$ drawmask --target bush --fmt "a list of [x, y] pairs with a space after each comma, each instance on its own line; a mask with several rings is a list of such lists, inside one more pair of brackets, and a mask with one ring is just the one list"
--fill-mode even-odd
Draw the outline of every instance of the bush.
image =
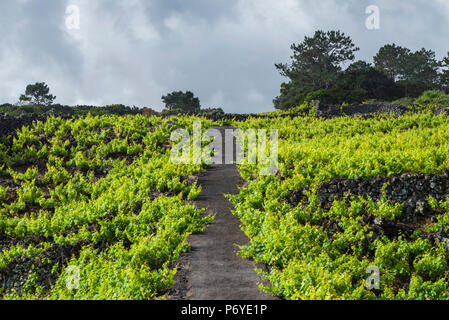
[[158, 116], [156, 115], [160, 114], [151, 108], [148, 108], [146, 107], [142, 109], [141, 112], [144, 116], [150, 117], [151, 116]]
[[376, 99], [369, 99], [362, 101], [362, 104], [384, 104], [384, 102]]
[[423, 93], [415, 102], [420, 105], [424, 106], [435, 105], [449, 107], [449, 94], [447, 94], [443, 91], [439, 90], [428, 90]]
[[201, 109], [199, 112], [199, 114], [223, 114], [225, 113], [222, 108], [216, 107], [218, 108], [209, 108]]
[[318, 99], [321, 103], [328, 104], [341, 104], [345, 103], [346, 105], [360, 103], [366, 99], [367, 93], [365, 89], [358, 89], [348, 90], [338, 87], [328, 89], [322, 89], [314, 91], [309, 93], [304, 101], [308, 103]]
[[305, 102], [311, 102], [315, 100], [319, 100], [321, 103], [328, 104], [338, 104], [342, 102], [343, 101], [343, 97], [339, 89], [320, 89], [309, 93], [305, 99]]
[[414, 104], [415, 103], [415, 99], [410, 97], [405, 97], [398, 99], [391, 102], [391, 104], [395, 105], [399, 105], [406, 106], [406, 107]]
[[169, 116], [173, 115], [175, 116], [181, 114], [189, 114], [191, 113], [184, 111], [186, 110], [178, 109], [174, 109], [168, 110], [170, 109], [165, 109], [160, 112], [160, 115], [165, 116]]
[[304, 102], [307, 95], [307, 90], [303, 88], [301, 84], [296, 83], [294, 80], [290, 82], [281, 84], [280, 95], [276, 97], [273, 101], [275, 108], [279, 110], [288, 110], [296, 106], [300, 105]]

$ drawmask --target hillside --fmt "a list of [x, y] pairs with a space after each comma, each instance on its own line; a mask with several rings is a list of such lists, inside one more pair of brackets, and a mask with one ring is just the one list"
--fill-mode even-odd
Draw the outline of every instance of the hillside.
[[[231, 229], [223, 229], [223, 224], [238, 222], [249, 239], [246, 245], [240, 236], [227, 235], [227, 239], [241, 239], [239, 259], [255, 259], [265, 278], [264, 291], [282, 299], [448, 299], [449, 219], [449, 119], [444, 113], [430, 110], [404, 110], [394, 113], [371, 113], [360, 116], [346, 116], [342, 113], [326, 117], [311, 109], [306, 112], [289, 113], [279, 112], [262, 115], [214, 119], [185, 115], [176, 116], [108, 115], [65, 118], [51, 116], [18, 129], [14, 135], [2, 135], [0, 147], [0, 291], [3, 299], [165, 299], [174, 286], [179, 289], [179, 274], [188, 282], [213, 276], [216, 272], [184, 270], [185, 265], [203, 268], [202, 262], [188, 264], [190, 258], [204, 254], [196, 245], [209, 243], [211, 233], [218, 244], [225, 240], [216, 235]], [[176, 164], [171, 161], [171, 132], [180, 127], [192, 132], [195, 121], [201, 120], [204, 129], [229, 123], [240, 129], [278, 129], [278, 167], [274, 175], [260, 175], [262, 164], [244, 164], [236, 166], [244, 181], [236, 190], [237, 185], [212, 188], [215, 182], [195, 177], [215, 169], [206, 164]], [[201, 181], [206, 183], [203, 197], [221, 197], [216, 206], [204, 201], [199, 208], [193, 201], [202, 194]], [[229, 263], [228, 276], [240, 277], [237, 260], [220, 256], [223, 265]], [[368, 270], [380, 271], [379, 288], [367, 288]], [[205, 236], [203, 242], [196, 242], [190, 237], [193, 233]], [[225, 205], [224, 193], [234, 193], [227, 196], [235, 207]], [[233, 289], [217, 282], [216, 291]], [[240, 220], [231, 220], [229, 209]], [[189, 253], [192, 242], [195, 250]]]

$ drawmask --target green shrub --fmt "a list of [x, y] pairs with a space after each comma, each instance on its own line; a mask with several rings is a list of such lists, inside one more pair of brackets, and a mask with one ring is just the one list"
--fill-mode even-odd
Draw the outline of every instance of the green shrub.
[[432, 105], [445, 106], [449, 107], [449, 94], [447, 94], [443, 91], [439, 90], [428, 90], [423, 93], [420, 97], [416, 99], [416, 103], [423, 106], [428, 106]]
[[313, 91], [309, 93], [305, 99], [305, 102], [310, 102], [316, 100], [318, 100], [323, 103], [328, 104], [338, 104], [342, 102], [343, 98], [341, 92], [337, 89], [321, 89], [319, 90]]
[[408, 106], [412, 105], [416, 102], [414, 98], [408, 97], [405, 97], [398, 99], [391, 102], [391, 104], [396, 105]]

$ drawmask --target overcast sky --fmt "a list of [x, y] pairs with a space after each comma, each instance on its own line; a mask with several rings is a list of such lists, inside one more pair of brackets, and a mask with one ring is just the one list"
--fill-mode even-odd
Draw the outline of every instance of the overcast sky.
[[[177, 90], [192, 90], [200, 99], [203, 107], [221, 107], [227, 112], [260, 112], [273, 110], [272, 99], [279, 94], [280, 85], [283, 80], [274, 67], [275, 63], [289, 61], [291, 43], [298, 43], [318, 29], [326, 30], [339, 29], [351, 37], [360, 49], [356, 58], [372, 62], [372, 57], [382, 45], [392, 42], [416, 50], [423, 47], [435, 50], [439, 59], [449, 51], [449, 0], [185, 0], [1, 0], [0, 5], [0, 103], [15, 103], [28, 83], [45, 81], [57, 97], [56, 103], [73, 105], [78, 104], [103, 105], [117, 103], [162, 109], [161, 95]], [[364, 25], [368, 15], [365, 11], [370, 4], [380, 8], [380, 29], [370, 30]], [[75, 5], [79, 10], [79, 30], [76, 27], [75, 11], [65, 12], [69, 5]]]

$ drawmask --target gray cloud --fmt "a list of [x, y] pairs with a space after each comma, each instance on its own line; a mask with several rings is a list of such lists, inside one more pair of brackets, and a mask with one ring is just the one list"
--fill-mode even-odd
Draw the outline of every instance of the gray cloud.
[[[449, 27], [449, 3], [445, 0], [404, 0], [400, 1], [374, 0], [322, 0], [173, 0], [169, 1], [121, 0], [114, 1], [102, 0], [91, 1], [87, 0], [56, 1], [48, 0], [8, 0], [0, 3], [1, 18], [0, 23], [0, 99], [5, 102], [15, 102], [27, 83], [43, 80], [49, 84], [59, 103], [70, 104], [96, 104], [101, 105], [115, 103], [162, 108], [161, 95], [174, 90], [190, 90], [199, 96], [204, 107], [222, 106], [227, 112], [259, 112], [272, 110], [272, 99], [279, 94], [280, 83], [284, 80], [274, 68], [274, 63], [288, 61], [290, 54], [290, 45], [301, 41], [317, 29], [339, 29], [348, 34], [361, 49], [356, 58], [371, 61], [372, 57], [383, 44], [395, 42], [415, 50], [424, 47], [434, 49], [440, 58], [448, 52], [447, 31]], [[379, 6], [381, 11], [381, 30], [366, 30], [365, 25], [365, 7], [372, 4]], [[81, 30], [68, 30], [65, 26], [65, 8], [72, 3], [80, 8]]]

